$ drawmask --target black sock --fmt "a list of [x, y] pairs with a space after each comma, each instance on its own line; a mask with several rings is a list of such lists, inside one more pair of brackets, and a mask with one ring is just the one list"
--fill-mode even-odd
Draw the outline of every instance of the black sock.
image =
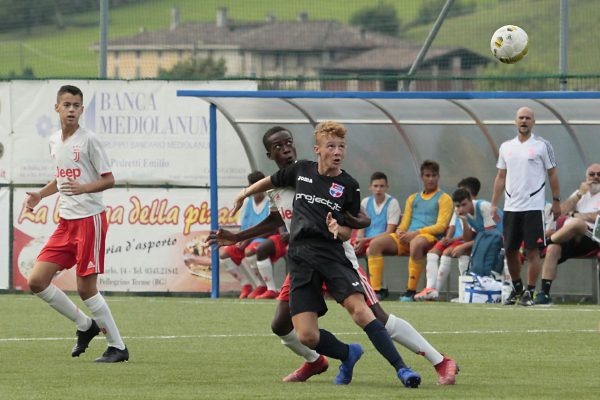
[[523, 291], [523, 285], [521, 279], [517, 279], [519, 280], [514, 280], [512, 281], [514, 289], [517, 294], [521, 294]]
[[364, 328], [364, 330], [373, 344], [380, 354], [382, 354], [386, 359], [395, 369], [397, 371], [401, 368], [405, 368], [406, 365], [399, 354], [383, 324], [379, 320], [375, 319]]
[[321, 354], [331, 358], [337, 359], [343, 361], [348, 358], [348, 346], [335, 337], [333, 334], [323, 329], [320, 329], [320, 339], [317, 345], [314, 350]]
[[527, 287], [527, 291], [529, 291], [532, 295], [535, 291], [535, 285], [529, 285], [528, 283]]
[[542, 279], [541, 282], [541, 288], [542, 292], [549, 296], [552, 283], [552, 280], [548, 279]]

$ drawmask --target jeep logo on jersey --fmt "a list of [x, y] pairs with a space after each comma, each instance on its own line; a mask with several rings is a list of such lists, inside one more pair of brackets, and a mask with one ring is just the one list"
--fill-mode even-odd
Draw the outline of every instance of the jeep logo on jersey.
[[57, 167], [56, 170], [55, 177], [58, 178], [71, 178], [76, 179], [81, 176], [81, 169], [77, 168], [61, 168]]
[[341, 185], [336, 183], [332, 183], [332, 185], [329, 190], [329, 193], [332, 197], [337, 198], [341, 197], [343, 193], [345, 188]]
[[79, 146], [73, 146], [73, 160], [74, 162], [78, 162], [80, 159], [80, 152], [81, 150]]

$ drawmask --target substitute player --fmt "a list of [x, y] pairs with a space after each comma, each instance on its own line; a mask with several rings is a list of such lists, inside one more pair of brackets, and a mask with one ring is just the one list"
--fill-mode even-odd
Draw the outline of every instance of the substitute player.
[[[434, 348], [406, 321], [384, 311], [371, 288], [365, 273], [359, 266], [348, 241], [344, 243], [346, 254], [359, 273], [367, 294], [366, 301], [374, 314], [385, 326], [392, 339], [417, 354], [424, 356], [435, 368], [438, 375], [438, 383], [444, 385], [455, 383], [455, 375], [458, 371], [456, 364], [451, 358], [443, 356]], [[301, 343], [298, 339], [291, 320], [289, 305], [289, 274], [281, 289], [272, 325], [273, 332], [280, 337], [283, 344], [306, 360], [301, 366], [283, 379], [287, 382], [301, 382], [325, 371], [328, 366], [327, 359]], [[293, 201], [295, 193], [292, 187], [284, 187], [269, 191], [271, 214], [261, 223], [250, 229], [234, 233], [223, 229], [211, 233], [209, 242], [225, 245], [262, 234], [284, 224], [290, 230], [293, 211]], [[275, 162], [280, 169], [293, 164], [296, 160], [296, 150], [291, 132], [284, 127], [276, 126], [267, 131], [263, 137], [263, 143], [267, 152], [267, 157]], [[360, 213], [359, 219], [354, 220], [347, 214], [348, 225], [354, 224], [354, 228], [360, 229], [368, 225], [368, 221], [362, 221]]]
[[[58, 192], [60, 197], [59, 209], [60, 221], [55, 231], [38, 256], [28, 280], [29, 288], [39, 297], [60, 313], [74, 322], [77, 328], [77, 342], [71, 353], [73, 357], [77, 357], [86, 350], [91, 340], [102, 331], [106, 333], [108, 348], [95, 362], [120, 362], [129, 360], [129, 354], [108, 306], [97, 288], [97, 276], [104, 272], [105, 239], [108, 227], [101, 192], [114, 186], [114, 178], [111, 172], [108, 159], [100, 141], [95, 134], [79, 125], [79, 119], [83, 112], [83, 93], [75, 86], [66, 85], [59, 88], [55, 109], [60, 118], [61, 129], [50, 138], [50, 153], [55, 165], [55, 178], [38, 192], [28, 192], [23, 206], [31, 211], [44, 198]], [[74, 304], [65, 293], [51, 283], [57, 271], [76, 267], [78, 293], [94, 318], [89, 317]]]
[[[267, 239], [262, 237], [243, 241], [222, 248], [219, 255], [220, 261], [225, 267], [227, 272], [240, 282], [241, 288], [241, 292], [239, 298], [257, 298], [265, 293], [268, 289], [267, 284], [262, 276], [257, 264], [257, 250], [260, 244]], [[245, 230], [266, 218], [269, 213], [269, 201], [264, 193], [258, 193], [248, 199], [242, 214], [241, 223], [241, 230]], [[249, 184], [253, 184], [266, 176], [260, 171], [252, 171], [247, 178]], [[267, 281], [272, 280], [272, 275], [270, 280], [267, 275]]]

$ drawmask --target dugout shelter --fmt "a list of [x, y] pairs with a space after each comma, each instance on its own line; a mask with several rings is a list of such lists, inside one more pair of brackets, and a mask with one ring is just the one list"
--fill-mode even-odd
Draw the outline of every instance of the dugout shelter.
[[[555, 149], [562, 194], [564, 198], [579, 187], [588, 164], [598, 161], [600, 117], [600, 92], [389, 92], [213, 91], [178, 90], [178, 96], [198, 98], [198, 107], [210, 107], [211, 123], [211, 210], [217, 212], [218, 196], [216, 138], [218, 134], [217, 113], [221, 114], [234, 129], [247, 154], [251, 169], [271, 173], [277, 169], [274, 163], [266, 158], [262, 140], [263, 132], [275, 125], [285, 126], [293, 133], [299, 158], [313, 159], [313, 127], [323, 120], [333, 120], [343, 123], [349, 130], [345, 168], [358, 180], [366, 196], [371, 172], [382, 171], [388, 175], [391, 194], [397, 197], [402, 205], [407, 197], [421, 187], [419, 168], [422, 161], [429, 159], [439, 162], [441, 170], [440, 186], [451, 194], [459, 180], [468, 176], [477, 176], [483, 184], [479, 198], [487, 199], [491, 197], [499, 145], [504, 141], [515, 136], [514, 118], [518, 108], [528, 106], [534, 111], [536, 122], [534, 133], [550, 141]], [[572, 260], [566, 265], [583, 264], [581, 272], [560, 267], [555, 291], [598, 295], [598, 273], [594, 264], [592, 280], [589, 273], [590, 260]], [[386, 281], [394, 283], [390, 289], [400, 291], [403, 280], [399, 276], [406, 275], [405, 261], [400, 267], [390, 265], [386, 270]], [[218, 297], [218, 268], [213, 267], [213, 297]], [[217, 255], [213, 252], [213, 266], [218, 262]]]

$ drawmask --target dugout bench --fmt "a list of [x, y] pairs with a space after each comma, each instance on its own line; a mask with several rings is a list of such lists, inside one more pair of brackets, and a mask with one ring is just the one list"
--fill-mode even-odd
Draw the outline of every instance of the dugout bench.
[[[555, 303], [570, 302], [600, 304], [600, 250], [586, 257], [570, 259], [558, 266], [556, 279], [553, 283], [551, 296]], [[400, 295], [404, 293], [406, 288], [408, 272], [408, 256], [385, 256], [385, 266], [383, 280], [383, 285], [388, 288], [390, 295], [388, 300], [397, 300]], [[457, 261], [453, 261], [452, 268], [448, 279], [446, 288], [440, 292], [440, 299], [449, 300], [458, 296], [458, 272]], [[419, 282], [417, 292], [425, 287], [426, 273], [424, 269]], [[527, 271], [527, 264], [525, 264], [521, 271], [522, 280], [526, 283]], [[358, 263], [366, 269], [366, 260], [361, 257]], [[536, 288], [540, 289], [540, 281]]]

